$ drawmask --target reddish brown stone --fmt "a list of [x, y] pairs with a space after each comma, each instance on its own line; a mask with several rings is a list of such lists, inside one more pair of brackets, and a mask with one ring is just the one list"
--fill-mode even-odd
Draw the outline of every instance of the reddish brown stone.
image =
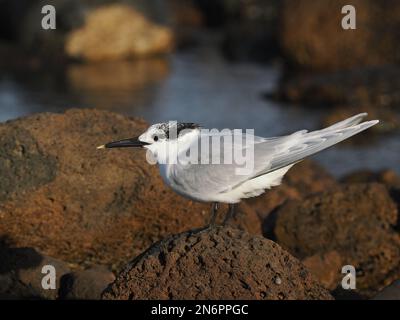
[[[146, 129], [147, 125], [144, 121], [108, 112], [93, 110], [73, 110], [61, 114], [44, 113], [0, 124], [0, 175], [2, 179], [0, 186], [0, 236], [6, 236], [17, 246], [34, 247], [45, 254], [86, 268], [94, 264], [107, 265], [115, 269], [144, 250], [154, 242], [169, 235], [205, 225], [209, 220], [210, 205], [190, 201], [181, 197], [165, 186], [160, 177], [158, 167], [147, 164], [144, 150], [96, 150], [96, 146], [114, 140], [138, 135]], [[245, 205], [241, 205], [236, 223], [251, 233], [261, 233], [260, 221], [255, 212]]]
[[111, 283], [116, 279], [113, 273], [102, 267], [97, 266], [87, 270], [81, 270], [77, 271], [64, 275], [60, 291], [60, 297], [63, 299], [75, 300], [78, 299], [85, 299], [96, 300], [100, 299], [101, 294], [104, 289]]
[[343, 265], [341, 259], [340, 254], [335, 251], [330, 251], [325, 254], [321, 255], [316, 255], [305, 258], [302, 262], [306, 267], [320, 282], [324, 287], [330, 290], [334, 289], [338, 286], [343, 275], [341, 275], [341, 270]]
[[103, 295], [103, 299], [263, 299], [267, 300], [278, 299], [332, 299], [328, 291], [318, 284], [301, 263], [273, 242], [258, 236], [254, 236], [236, 229], [218, 227], [195, 232], [188, 232], [173, 236], [154, 245], [141, 255], [128, 264], [123, 272], [118, 275], [116, 281], [106, 289]]
[[293, 254], [302, 259], [316, 255], [325, 255], [332, 251], [338, 251], [343, 263], [355, 266], [357, 273], [357, 293], [367, 296], [371, 296], [400, 275], [400, 271], [398, 263], [400, 259], [400, 235], [394, 230], [398, 220], [398, 211], [385, 186], [377, 183], [369, 184], [350, 184], [319, 194], [308, 197], [300, 201], [290, 201], [278, 210], [275, 231], [277, 242], [286, 248]]

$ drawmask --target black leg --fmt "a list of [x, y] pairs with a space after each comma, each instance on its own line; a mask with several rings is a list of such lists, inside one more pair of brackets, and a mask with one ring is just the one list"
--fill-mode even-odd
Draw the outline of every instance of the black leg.
[[217, 202], [215, 202], [212, 204], [211, 213], [211, 217], [209, 225], [209, 227], [211, 227], [215, 225], [215, 222], [218, 210], [218, 206], [219, 206]]
[[226, 225], [230, 219], [231, 220], [234, 217], [235, 213], [235, 204], [229, 204], [229, 207], [224, 220], [223, 223], [223, 225]]

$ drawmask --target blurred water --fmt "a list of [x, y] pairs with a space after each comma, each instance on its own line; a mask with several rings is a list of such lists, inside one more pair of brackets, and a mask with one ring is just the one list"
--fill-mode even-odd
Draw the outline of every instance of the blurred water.
[[[0, 122], [37, 112], [60, 112], [70, 107], [85, 108], [98, 108], [141, 117], [151, 123], [172, 120], [195, 122], [209, 128], [253, 128], [258, 136], [275, 136], [301, 129], [315, 129], [319, 127], [322, 110], [309, 109], [299, 106], [286, 106], [263, 98], [264, 93], [274, 89], [280, 72], [277, 68], [250, 64], [231, 64], [223, 59], [215, 49], [203, 48], [196, 51], [174, 54], [168, 61], [161, 59], [111, 63], [98, 65], [73, 65], [60, 74], [30, 73], [2, 75], [0, 79]], [[377, 169], [391, 168], [399, 172], [400, 148], [399, 134], [388, 136], [360, 147], [344, 144], [313, 156], [337, 176], [361, 168]]]

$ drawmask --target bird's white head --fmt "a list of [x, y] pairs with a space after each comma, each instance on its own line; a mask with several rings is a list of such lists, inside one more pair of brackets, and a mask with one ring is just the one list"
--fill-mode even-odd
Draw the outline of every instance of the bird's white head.
[[200, 126], [194, 123], [187, 123], [172, 121], [169, 122], [153, 124], [143, 133], [138, 137], [114, 141], [98, 147], [99, 149], [106, 148], [124, 148], [128, 147], [145, 148], [151, 151], [159, 163], [167, 163], [171, 160], [169, 157], [175, 156], [181, 152], [185, 152], [189, 148], [192, 143], [198, 136], [200, 132]]

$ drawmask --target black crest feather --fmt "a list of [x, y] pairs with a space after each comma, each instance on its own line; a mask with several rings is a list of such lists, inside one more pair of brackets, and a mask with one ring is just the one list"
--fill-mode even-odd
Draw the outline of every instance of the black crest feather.
[[176, 130], [177, 136], [178, 137], [183, 130], [192, 129], [197, 129], [201, 126], [195, 123], [178, 122], [176, 125], [172, 125], [172, 127], [170, 123], [164, 123], [160, 124], [159, 129], [163, 130], [167, 138], [169, 139], [170, 137], [171, 130]]

